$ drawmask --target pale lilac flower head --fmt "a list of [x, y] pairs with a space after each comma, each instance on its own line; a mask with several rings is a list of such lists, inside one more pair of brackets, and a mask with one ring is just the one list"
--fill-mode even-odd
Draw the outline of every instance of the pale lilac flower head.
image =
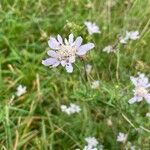
[[96, 24], [89, 21], [85, 21], [84, 23], [87, 28], [89, 34], [91, 35], [95, 33], [101, 33], [99, 28]]
[[139, 31], [131, 31], [127, 33], [129, 37], [130, 40], [136, 40], [140, 38], [139, 33]]
[[94, 44], [93, 43], [89, 43], [82, 45], [82, 41], [83, 41], [82, 37], [77, 37], [74, 41], [74, 37], [72, 33], [71, 35], [70, 33], [68, 41], [65, 37], [64, 41], [60, 35], [57, 36], [57, 38], [51, 37], [50, 38], [48, 42], [49, 47], [53, 50], [49, 50], [47, 53], [50, 57], [48, 59], [44, 60], [42, 60], [42, 64], [46, 66], [57, 67], [58, 65], [62, 65], [67, 71], [69, 73], [73, 72], [73, 68], [72, 63], [74, 63], [77, 56], [82, 56], [86, 54], [87, 52], [93, 48], [94, 48]]
[[119, 142], [123, 142], [124, 143], [126, 141], [127, 137], [127, 135], [123, 133], [119, 132], [118, 136], [117, 137], [117, 141]]
[[87, 137], [86, 139], [85, 137], [85, 142], [86, 140], [87, 144], [84, 148], [83, 150], [97, 150], [97, 148], [96, 148], [98, 144], [98, 142], [96, 138], [94, 137]]
[[126, 34], [125, 37], [120, 37], [120, 43], [125, 44], [130, 40], [136, 40], [140, 38], [139, 33], [139, 31], [129, 31], [131, 32], [127, 31], [126, 30]]
[[67, 107], [66, 105], [61, 105], [61, 111], [64, 112], [69, 115], [76, 113], [78, 113], [82, 110], [81, 109], [78, 105], [71, 103], [70, 106]]
[[94, 137], [89, 137], [85, 138], [85, 140], [88, 144], [89, 145], [93, 146], [97, 146], [98, 142], [96, 138]]
[[85, 139], [86, 143], [87, 141], [87, 145], [85, 145], [83, 150], [103, 150], [103, 145], [99, 144], [99, 143], [95, 137], [88, 137], [86, 138]]
[[114, 52], [112, 53], [116, 53], [116, 50], [113, 46], [109, 45], [107, 46], [103, 49], [103, 52], [109, 53]]
[[133, 103], [142, 101], [144, 98], [150, 105], [150, 95], [149, 88], [150, 86], [148, 78], [144, 75], [146, 74], [140, 73], [138, 73], [138, 77], [132, 77], [131, 75], [130, 79], [134, 85], [135, 87], [134, 91], [133, 89], [134, 93], [134, 97], [129, 100], [129, 104], [133, 104]]
[[19, 85], [17, 88], [16, 95], [19, 97], [27, 92], [26, 90], [26, 86]]

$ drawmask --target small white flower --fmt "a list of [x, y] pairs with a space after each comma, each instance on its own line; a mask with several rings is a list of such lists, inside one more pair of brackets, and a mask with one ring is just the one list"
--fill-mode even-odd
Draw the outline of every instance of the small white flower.
[[99, 82], [100, 81], [96, 80], [92, 82], [91, 87], [93, 89], [97, 89], [99, 86]]
[[85, 69], [88, 75], [89, 73], [90, 75], [90, 73], [92, 69], [92, 65], [88, 64], [85, 66]]
[[139, 33], [139, 31], [132, 31], [128, 32], [129, 39], [132, 40], [136, 40], [140, 38]]
[[68, 107], [65, 105], [61, 105], [61, 111], [64, 112], [69, 115], [76, 113], [78, 113], [82, 110], [81, 109], [78, 105], [71, 103], [69, 107]]
[[120, 37], [120, 43], [126, 44], [129, 40], [136, 40], [140, 38], [139, 33], [138, 31], [129, 31], [131, 32], [126, 31], [126, 33], [125, 37]]
[[16, 96], [17, 95], [19, 97], [27, 92], [26, 90], [26, 86], [19, 85], [17, 88]]
[[138, 73], [138, 77], [132, 77], [131, 75], [130, 79], [134, 85], [135, 87], [134, 91], [133, 89], [134, 95], [135, 96], [128, 101], [130, 103], [128, 104], [133, 104], [133, 103], [142, 101], [144, 98], [150, 105], [150, 93], [148, 89], [150, 86], [148, 78], [144, 75], [146, 74]]
[[150, 117], [150, 112], [148, 112], [147, 114], [146, 112], [146, 117]]
[[126, 33], [125, 37], [120, 37], [120, 43], [125, 44], [130, 40], [136, 40], [140, 38], [139, 33], [139, 31], [129, 31], [131, 32], [126, 31]]
[[89, 34], [91, 35], [95, 33], [101, 33], [99, 28], [96, 24], [89, 21], [85, 21], [84, 23], [87, 28]]
[[107, 46], [103, 49], [103, 52], [110, 53], [111, 52], [116, 53], [116, 49], [113, 48], [113, 46], [109, 45]]
[[123, 133], [119, 132], [118, 136], [117, 137], [117, 141], [119, 142], [123, 142], [124, 143], [126, 141], [127, 137], [127, 135]]

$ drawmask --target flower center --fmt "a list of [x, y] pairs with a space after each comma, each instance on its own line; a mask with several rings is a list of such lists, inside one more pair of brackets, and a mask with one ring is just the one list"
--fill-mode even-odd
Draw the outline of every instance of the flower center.
[[142, 97], [146, 95], [147, 93], [148, 95], [148, 91], [143, 87], [137, 87], [135, 91], [137, 96], [141, 96]]
[[75, 56], [76, 50], [77, 49], [73, 46], [67, 45], [62, 45], [59, 51], [58, 52], [58, 53], [60, 60], [65, 60], [72, 56]]

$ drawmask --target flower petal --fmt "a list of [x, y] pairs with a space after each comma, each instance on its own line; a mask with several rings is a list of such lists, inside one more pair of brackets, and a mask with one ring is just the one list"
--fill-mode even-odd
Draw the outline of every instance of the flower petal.
[[67, 39], [66, 40], [66, 37], [64, 41], [66, 45], [69, 45], [69, 43]]
[[65, 105], [61, 105], [61, 109], [64, 113], [67, 108], [67, 106]]
[[137, 103], [138, 102], [139, 102], [143, 100], [143, 97], [139, 96], [136, 96]]
[[58, 56], [56, 52], [52, 50], [49, 50], [47, 53], [48, 55], [52, 57], [57, 58]]
[[128, 102], [130, 104], [132, 104], [136, 102], [137, 101], [136, 97], [131, 98]]
[[76, 54], [80, 56], [81, 55], [85, 55], [87, 52], [88, 51], [93, 48], [94, 48], [94, 44], [93, 43], [90, 43], [80, 46]]
[[50, 37], [49, 41], [48, 39], [48, 44], [50, 48], [55, 49], [59, 49], [59, 47], [60, 43], [53, 37]]
[[42, 64], [46, 66], [54, 65], [58, 60], [54, 58], [49, 58], [45, 60], [42, 60]]
[[128, 40], [125, 36], [125, 39], [124, 37], [120, 37], [120, 43], [125, 44], [127, 44]]
[[148, 84], [144, 87], [147, 88], [149, 88], [150, 86], [150, 84]]
[[61, 62], [57, 60], [52, 66], [53, 68], [57, 67], [60, 63]]
[[70, 45], [73, 44], [74, 38], [73, 34], [70, 34], [69, 36], [69, 40], [68, 40]]
[[129, 38], [132, 40], [140, 39], [139, 38], [139, 31], [131, 31], [130, 34]]
[[137, 86], [137, 78], [136, 78], [132, 76], [131, 75], [130, 79], [135, 86]]
[[63, 44], [63, 40], [61, 36], [58, 34], [57, 37], [58, 42], [61, 44]]
[[74, 63], [75, 61], [75, 56], [71, 56], [70, 58], [69, 56], [69, 61], [70, 63]]
[[66, 64], [66, 67], [65, 67], [68, 73], [72, 73], [73, 71], [73, 67], [71, 63]]
[[81, 45], [83, 40], [82, 37], [77, 37], [76, 41], [75, 39], [76, 46], [78, 49]]
[[150, 94], [148, 94], [145, 96], [145, 100], [150, 104]]
[[62, 60], [61, 63], [61, 64], [63, 67], [66, 66], [67, 62], [66, 64], [66, 61]]

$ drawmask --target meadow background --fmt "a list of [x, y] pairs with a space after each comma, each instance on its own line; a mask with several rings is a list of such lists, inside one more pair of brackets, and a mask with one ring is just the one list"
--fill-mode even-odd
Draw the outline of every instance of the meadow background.
[[[74, 150], [77, 148], [83, 149], [85, 142], [85, 138], [89, 136], [95, 136], [99, 142], [103, 145], [105, 150], [124, 150], [129, 141], [138, 148], [145, 150], [150, 150], [150, 118], [146, 117], [146, 113], [150, 111], [150, 106], [144, 101], [130, 105], [129, 106], [128, 101], [133, 95], [133, 87], [129, 77], [143, 71], [150, 78], [150, 0], [0, 0], [0, 150]], [[49, 36], [60, 34], [64, 37], [68, 37], [71, 32], [76, 36], [82, 36], [85, 42], [91, 41], [95, 43], [95, 47], [85, 59], [85, 63], [93, 66], [91, 74], [88, 76], [88, 80], [85, 85], [82, 79], [84, 72], [83, 64], [80, 60], [76, 61], [76, 65], [74, 65], [74, 72], [69, 74], [61, 67], [53, 69], [48, 68], [42, 65], [41, 61], [45, 58], [48, 47], [47, 43]], [[130, 42], [126, 45], [119, 44], [119, 50], [116, 55], [112, 53], [108, 54], [101, 51], [105, 46], [116, 43], [120, 35], [124, 34], [126, 30], [138, 30], [140, 33], [140, 39], [136, 41]], [[61, 112], [60, 106], [63, 104], [69, 105], [71, 102], [79, 105], [82, 109], [80, 113], [69, 116]], [[83, 22], [88, 20], [96, 22], [102, 33], [89, 36]], [[16, 89], [19, 84], [27, 86], [27, 93], [20, 97], [15, 97], [12, 101], [12, 96], [16, 94]], [[127, 142], [123, 144], [116, 141], [116, 138], [119, 132], [128, 134]], [[98, 89], [91, 89], [91, 82], [94, 80], [100, 80], [100, 85]]]

